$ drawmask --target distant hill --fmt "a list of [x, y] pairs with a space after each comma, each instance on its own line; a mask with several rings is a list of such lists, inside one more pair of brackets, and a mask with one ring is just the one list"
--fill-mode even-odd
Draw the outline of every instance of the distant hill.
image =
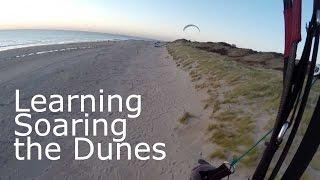
[[239, 48], [235, 46], [237, 45], [230, 44], [223, 42], [193, 42], [183, 39], [179, 39], [172, 42], [175, 43], [186, 43], [191, 46], [196, 48], [202, 50], [209, 52], [216, 53], [221, 55], [226, 56], [231, 60], [239, 62], [243, 64], [251, 66], [262, 67], [270, 69], [281, 70], [283, 69], [283, 59], [282, 61], [283, 56], [281, 53], [271, 52], [259, 52], [251, 49]]

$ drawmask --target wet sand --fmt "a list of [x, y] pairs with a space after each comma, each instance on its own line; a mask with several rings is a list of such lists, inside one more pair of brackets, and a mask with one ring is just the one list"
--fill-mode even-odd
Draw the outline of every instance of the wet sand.
[[[201, 103], [202, 96], [195, 91], [187, 73], [179, 70], [169, 56], [165, 47], [154, 47], [154, 42], [138, 41], [130, 41], [82, 43], [63, 45], [54, 45], [24, 48], [0, 52], [0, 172], [0, 179], [149, 179], [188, 179], [191, 170], [198, 158], [204, 155], [208, 149], [202, 135], [205, 125], [203, 121], [207, 118]], [[97, 94], [101, 88], [107, 94], [119, 94], [125, 97], [131, 94], [142, 94], [142, 113], [140, 117], [127, 123], [127, 137], [126, 141], [133, 145], [140, 142], [151, 144], [158, 142], [166, 143], [166, 159], [162, 161], [151, 160], [147, 161], [141, 161], [134, 158], [130, 160], [122, 160], [102, 161], [96, 158], [96, 152], [90, 160], [80, 161], [74, 161], [73, 137], [59, 138], [52, 136], [44, 138], [34, 137], [36, 141], [46, 144], [53, 141], [60, 142], [62, 150], [61, 160], [55, 161], [44, 160], [16, 161], [14, 155], [14, 131], [17, 127], [14, 121], [15, 113], [15, 89], [21, 89], [21, 105], [29, 103], [32, 96], [39, 93], [48, 96], [52, 94], [60, 94], [64, 96], [71, 94]], [[50, 119], [63, 116], [67, 119], [81, 116], [79, 112], [60, 114], [45, 112], [40, 115], [36, 114], [32, 117], [36, 119], [43, 117]], [[186, 111], [192, 113], [195, 117], [191, 119], [189, 125], [181, 125], [177, 120]], [[104, 112], [92, 115], [112, 119], [121, 117], [121, 113], [110, 113]], [[108, 140], [104, 136], [90, 137], [94, 143], [100, 142], [107, 144]]]

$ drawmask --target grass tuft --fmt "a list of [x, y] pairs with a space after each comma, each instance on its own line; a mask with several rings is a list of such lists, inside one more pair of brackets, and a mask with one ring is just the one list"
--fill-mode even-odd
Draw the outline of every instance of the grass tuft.
[[187, 124], [189, 120], [189, 118], [194, 117], [188, 112], [184, 112], [184, 113], [178, 120], [179, 123], [183, 124]]

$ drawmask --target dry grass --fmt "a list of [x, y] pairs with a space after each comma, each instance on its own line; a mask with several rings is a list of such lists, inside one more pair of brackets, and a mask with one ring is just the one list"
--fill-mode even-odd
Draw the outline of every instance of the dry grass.
[[217, 158], [222, 159], [226, 159], [227, 158], [223, 150], [221, 149], [217, 150], [216, 150], [212, 152], [209, 156], [211, 159]]
[[211, 132], [213, 130], [218, 128], [218, 125], [216, 124], [209, 124], [207, 128], [207, 131]]
[[221, 104], [217, 98], [217, 96], [212, 94], [211, 97], [204, 101], [205, 102], [204, 109], [206, 109], [210, 107], [211, 109], [212, 107], [212, 114], [213, 114], [218, 111], [220, 110], [220, 104]]
[[178, 119], [178, 122], [182, 124], [187, 124], [190, 118], [193, 117], [189, 112], [184, 112], [182, 116]]

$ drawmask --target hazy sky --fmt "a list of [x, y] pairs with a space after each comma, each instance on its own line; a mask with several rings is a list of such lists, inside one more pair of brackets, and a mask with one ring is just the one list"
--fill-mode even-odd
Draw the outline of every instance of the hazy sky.
[[[167, 40], [171, 40], [179, 38], [187, 38], [192, 40], [209, 41], [224, 41], [244, 47], [267, 51], [276, 51], [281, 52], [283, 48], [283, 7], [282, 0], [197, 0], [99, 0], [0, 0], [0, 29], [33, 28], [60, 29], [71, 29], [93, 31], [106, 32], [139, 36]], [[310, 18], [312, 6], [311, 0], [303, 2], [303, 28], [306, 21]], [[184, 25], [192, 23], [200, 26], [201, 32], [182, 32]]]

